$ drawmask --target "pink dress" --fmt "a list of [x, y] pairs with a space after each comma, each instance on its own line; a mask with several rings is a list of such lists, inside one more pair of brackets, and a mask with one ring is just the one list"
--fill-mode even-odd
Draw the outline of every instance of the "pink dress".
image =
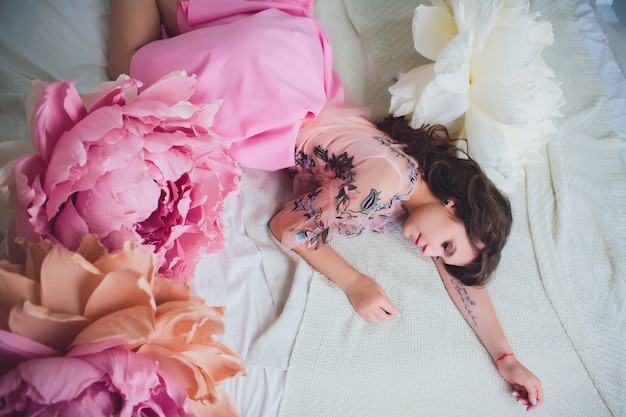
[[317, 249], [326, 245], [334, 235], [356, 236], [365, 231], [386, 231], [398, 225], [405, 213], [400, 203], [412, 192], [420, 177], [420, 173], [416, 161], [402, 151], [400, 145], [392, 141], [355, 109], [327, 108], [317, 118], [306, 120], [303, 124], [296, 142], [296, 168], [295, 185], [302, 190], [301, 195], [286, 205], [279, 216], [281, 227], [285, 232], [282, 243], [289, 248], [303, 244], [310, 249]]
[[332, 57], [330, 44], [324, 31], [312, 16], [312, 2], [299, 0], [266, 1], [228, 0], [194, 0], [180, 3], [178, 20], [181, 35], [152, 42], [139, 49], [131, 61], [131, 76], [149, 85], [173, 71], [186, 70], [188, 74], [196, 74], [198, 82], [192, 102], [223, 101], [211, 129], [232, 143], [232, 155], [245, 167], [269, 170], [275, 170], [294, 165], [295, 138], [304, 118], [315, 117], [330, 100], [342, 104], [343, 98], [342, 86], [332, 69]]
[[172, 71], [184, 69], [190, 74], [197, 74], [198, 84], [191, 101], [204, 102], [224, 100], [211, 129], [232, 142], [232, 153], [244, 167], [271, 170], [293, 166], [297, 172], [295, 182], [302, 195], [284, 207], [280, 217], [285, 235], [282, 243], [290, 248], [302, 244], [313, 250], [326, 245], [336, 233], [354, 236], [366, 230], [388, 230], [404, 213], [400, 202], [410, 194], [419, 178], [417, 163], [356, 110], [342, 108], [343, 94], [341, 84], [331, 67], [331, 48], [323, 30], [311, 16], [312, 3], [305, 1], [192, 0], [180, 3], [179, 24], [182, 34], [172, 38], [155, 41], [141, 48], [134, 56], [131, 65], [131, 75], [149, 85]]

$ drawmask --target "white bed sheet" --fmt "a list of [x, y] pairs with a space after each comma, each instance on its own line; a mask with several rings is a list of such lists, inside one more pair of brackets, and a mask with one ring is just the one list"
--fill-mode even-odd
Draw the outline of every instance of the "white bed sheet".
[[[22, 0], [18, 2], [4, 1], [0, 3], [0, 141], [28, 140], [28, 133], [24, 112], [24, 105], [31, 79], [49, 80], [76, 79], [79, 91], [85, 92], [98, 83], [106, 80], [106, 40], [108, 0]], [[224, 217], [226, 237], [231, 244], [219, 253], [205, 257], [198, 266], [193, 287], [210, 305], [227, 305], [226, 330], [223, 340], [246, 357], [251, 346], [278, 318], [290, 292], [288, 279], [279, 293], [283, 295], [274, 300], [267, 284], [267, 273], [271, 273], [263, 264], [260, 250], [249, 237], [249, 233], [259, 233], [258, 225], [244, 224], [243, 203], [247, 191], [253, 193], [259, 173], [245, 172], [243, 193], [227, 199]], [[295, 334], [290, 331], [284, 335], [284, 343], [276, 344], [274, 357], [267, 354], [273, 349], [264, 349], [264, 356], [248, 366], [248, 376], [226, 381], [223, 386], [236, 400], [244, 416], [276, 416], [284, 386], [286, 359]], [[592, 9], [585, 0], [577, 0], [577, 9], [583, 34], [607, 90], [614, 126], [622, 141], [621, 156], [626, 168], [626, 83], [610, 49], [604, 39], [602, 29]], [[295, 306], [287, 306], [297, 311], [307, 289], [305, 282], [290, 295], [296, 299]], [[9, 157], [5, 150], [0, 149], [0, 157]], [[293, 323], [291, 330], [296, 329], [298, 323]], [[317, 0], [321, 3], [336, 0]]]
[[[251, 345], [276, 319], [278, 312], [274, 304], [263, 273], [261, 253], [252, 240], [248, 238], [242, 219], [242, 194], [227, 198], [224, 217], [224, 229], [229, 245], [220, 252], [206, 256], [199, 264], [196, 270], [196, 277], [192, 284], [195, 292], [206, 300], [209, 305], [225, 305], [227, 309], [225, 320], [226, 333], [221, 339], [245, 357]], [[284, 385], [285, 370], [278, 367], [264, 367], [247, 364], [247, 376], [226, 380], [223, 384], [224, 389], [234, 397], [244, 416], [276, 416]]]

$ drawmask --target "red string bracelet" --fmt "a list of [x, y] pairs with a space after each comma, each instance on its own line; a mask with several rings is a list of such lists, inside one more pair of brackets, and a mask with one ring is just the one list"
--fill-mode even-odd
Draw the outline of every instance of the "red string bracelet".
[[504, 353], [504, 354], [495, 360], [496, 365], [499, 361], [500, 361], [506, 358], [507, 357], [511, 356], [515, 356], [515, 354], [513, 353]]

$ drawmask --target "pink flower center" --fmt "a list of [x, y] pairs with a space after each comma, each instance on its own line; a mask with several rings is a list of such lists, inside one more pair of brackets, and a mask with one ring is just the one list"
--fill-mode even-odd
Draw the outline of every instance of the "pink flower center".
[[158, 247], [162, 247], [169, 240], [174, 226], [185, 224], [185, 213], [181, 213], [179, 203], [183, 200], [189, 199], [192, 188], [189, 176], [186, 172], [176, 182], [168, 181], [162, 188], [160, 197], [157, 209], [147, 218], [143, 221], [137, 224], [136, 231], [142, 237], [144, 244], [152, 244]]

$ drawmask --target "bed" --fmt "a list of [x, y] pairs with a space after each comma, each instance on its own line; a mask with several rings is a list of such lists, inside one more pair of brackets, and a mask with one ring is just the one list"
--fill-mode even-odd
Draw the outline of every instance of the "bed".
[[[420, 257], [415, 247], [404, 240], [398, 230], [381, 235], [369, 234], [353, 239], [338, 237], [331, 243], [337, 251], [384, 287], [403, 315], [382, 326], [365, 323], [354, 312], [343, 292], [289, 251], [282, 250], [267, 230], [268, 220], [292, 195], [289, 173], [243, 170], [241, 192], [228, 196], [222, 216], [227, 247], [200, 260], [191, 286], [210, 305], [226, 305], [224, 342], [245, 357], [248, 375], [225, 380], [222, 387], [233, 397], [243, 416], [521, 416], [526, 410], [515, 402], [484, 348], [448, 298], [432, 262]], [[542, 380], [546, 402], [536, 413], [547, 416], [626, 416], [626, 87], [619, 34], [604, 6], [583, 0], [531, 0], [531, 10], [553, 25], [554, 41], [541, 55], [554, 71], [565, 98], [555, 136], [540, 150], [543, 161], [523, 166], [524, 178], [509, 195], [515, 221], [499, 267], [489, 286], [493, 302], [516, 356]], [[24, 0], [0, 4], [0, 138], [3, 143], [0, 164], [32, 150], [24, 110], [32, 79], [50, 81], [74, 79], [81, 94], [106, 80], [108, 0]], [[426, 62], [412, 49], [411, 20], [419, 0], [316, 0], [315, 12], [332, 41], [335, 67], [345, 84], [348, 101], [365, 103], [377, 118], [389, 113], [389, 87], [399, 75]], [[3, 216], [3, 234], [9, 216]]]

